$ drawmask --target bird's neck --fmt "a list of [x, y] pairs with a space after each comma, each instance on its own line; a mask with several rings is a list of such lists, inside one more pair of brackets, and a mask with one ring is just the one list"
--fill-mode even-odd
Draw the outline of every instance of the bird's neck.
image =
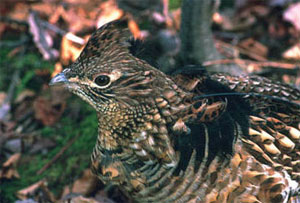
[[170, 127], [175, 123], [179, 116], [184, 113], [186, 108], [182, 102], [185, 93], [177, 88], [173, 89], [167, 89], [162, 93], [144, 100], [140, 100], [140, 105], [132, 106], [129, 109], [124, 106], [107, 106], [107, 109], [114, 109], [109, 111], [98, 112], [98, 128], [99, 132], [97, 141], [92, 158], [94, 172], [105, 181], [109, 181], [118, 180], [118, 182], [126, 181], [129, 177], [134, 176], [137, 182], [133, 183], [134, 188], [138, 187], [139, 177], [145, 173], [140, 171], [147, 171], [147, 174], [152, 174], [153, 170], [159, 169], [161, 171], [168, 170], [177, 166], [178, 156], [174, 149], [174, 136], [171, 131]]

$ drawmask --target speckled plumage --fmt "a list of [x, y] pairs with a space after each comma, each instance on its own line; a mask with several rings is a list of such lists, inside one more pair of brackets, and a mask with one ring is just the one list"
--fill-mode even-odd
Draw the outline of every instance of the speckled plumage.
[[[99, 123], [98, 127], [99, 133], [92, 157], [92, 171], [105, 183], [110, 182], [118, 185], [129, 197], [138, 202], [276, 202], [299, 201], [300, 167], [300, 93], [297, 89], [256, 76], [232, 76], [222, 73], [209, 75], [196, 68], [186, 68], [168, 76], [131, 54], [129, 40], [130, 34], [123, 21], [114, 21], [98, 29], [91, 37], [87, 45], [76, 62], [53, 79], [52, 83], [63, 82], [68, 89], [79, 96], [93, 106], [97, 112]], [[96, 84], [96, 77], [110, 78], [108, 83]]]

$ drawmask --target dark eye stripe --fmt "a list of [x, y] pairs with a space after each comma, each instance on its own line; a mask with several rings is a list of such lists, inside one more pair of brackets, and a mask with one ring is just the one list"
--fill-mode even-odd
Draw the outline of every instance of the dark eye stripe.
[[114, 95], [112, 91], [110, 90], [106, 90], [104, 91], [98, 88], [94, 88], [90, 87], [88, 88], [90, 91], [92, 95], [93, 93], [94, 98], [101, 97], [101, 98], [104, 97], [108, 99], [109, 98], [114, 97]]

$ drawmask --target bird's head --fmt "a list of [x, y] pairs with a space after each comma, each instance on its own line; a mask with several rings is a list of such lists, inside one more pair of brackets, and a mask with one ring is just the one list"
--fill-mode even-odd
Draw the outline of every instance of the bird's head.
[[113, 21], [99, 28], [90, 38], [86, 46], [79, 57], [72, 65], [56, 76], [51, 80], [50, 84], [55, 84], [62, 83], [72, 92], [76, 94], [95, 108], [99, 112], [115, 107], [130, 108], [142, 102], [146, 102], [144, 98], [150, 95], [152, 96], [161, 88], [171, 82], [171, 80], [166, 79], [163, 73], [154, 68], [144, 61], [134, 56], [131, 52], [131, 42], [132, 36], [127, 26], [126, 21]]
[[181, 95], [175, 92], [179, 89], [173, 81], [163, 73], [139, 58], [133, 53], [130, 41], [131, 35], [126, 22], [122, 21], [113, 21], [99, 28], [91, 37], [78, 59], [61, 73], [56, 76], [51, 80], [50, 84], [63, 84], [69, 90], [79, 96], [90, 104], [98, 112], [99, 130], [99, 146], [105, 150], [115, 151], [119, 149], [123, 150], [125, 148], [133, 151], [144, 160], [149, 160], [154, 155], [168, 164], [174, 165], [175, 154], [168, 136], [166, 125], [167, 120], [164, 120], [159, 108], [163, 106], [169, 106], [169, 100], [178, 104]]

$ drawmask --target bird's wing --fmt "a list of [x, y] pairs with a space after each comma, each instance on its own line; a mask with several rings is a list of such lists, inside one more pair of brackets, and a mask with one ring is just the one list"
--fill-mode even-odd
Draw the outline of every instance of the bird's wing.
[[291, 175], [292, 179], [300, 182], [300, 91], [293, 87], [268, 80], [268, 79], [256, 76], [246, 76], [242, 77], [217, 74], [211, 76], [212, 80], [217, 81], [229, 87], [232, 91], [242, 93], [247, 93], [243, 96], [249, 104], [251, 109], [249, 116], [249, 136], [242, 138], [245, 144], [252, 153], [263, 163], [270, 165], [279, 170], [283, 168]]
[[[284, 169], [291, 175], [292, 179], [300, 182], [300, 91], [288, 85], [270, 81], [268, 79], [257, 76], [232, 76], [225, 74], [214, 74], [210, 76], [202, 73], [198, 74], [192, 73], [181, 73], [174, 76], [177, 83], [181, 88], [195, 93], [195, 100], [199, 99], [203, 103], [204, 98], [209, 100], [197, 114], [192, 121], [188, 121], [187, 124], [195, 122], [211, 125], [219, 123], [221, 133], [230, 125], [229, 119], [240, 125], [244, 130], [238, 135], [251, 154], [252, 154], [261, 162], [271, 166], [279, 170]], [[232, 136], [225, 135], [233, 141]]]
[[[241, 171], [240, 181], [246, 183], [252, 183], [257, 181], [254, 185], [262, 187], [259, 191], [258, 197], [266, 201], [273, 200], [285, 200], [290, 197], [296, 198], [300, 195], [298, 190], [300, 181], [300, 91], [290, 86], [271, 81], [265, 78], [257, 76], [232, 76], [225, 74], [218, 74], [208, 75], [202, 71], [192, 70], [186, 70], [172, 76], [179, 87], [187, 91], [194, 93], [194, 104], [200, 103], [189, 113], [193, 114], [185, 120], [185, 124], [190, 130], [190, 136], [179, 136], [179, 142], [184, 143], [182, 147], [179, 143], [177, 148], [181, 151], [186, 150], [186, 146], [190, 143], [190, 148], [195, 150], [199, 156], [201, 161], [206, 160], [208, 165], [212, 165], [214, 158], [224, 154], [225, 159], [230, 160], [230, 164], [231, 170]], [[228, 188], [235, 188], [235, 185], [228, 185], [227, 191], [233, 198], [236, 194]], [[182, 160], [178, 163], [183, 169], [188, 166]], [[189, 157], [186, 152], [182, 155]], [[241, 184], [239, 187], [247, 187]], [[248, 167], [243, 169], [243, 165]], [[190, 150], [190, 154], [194, 150]]]

